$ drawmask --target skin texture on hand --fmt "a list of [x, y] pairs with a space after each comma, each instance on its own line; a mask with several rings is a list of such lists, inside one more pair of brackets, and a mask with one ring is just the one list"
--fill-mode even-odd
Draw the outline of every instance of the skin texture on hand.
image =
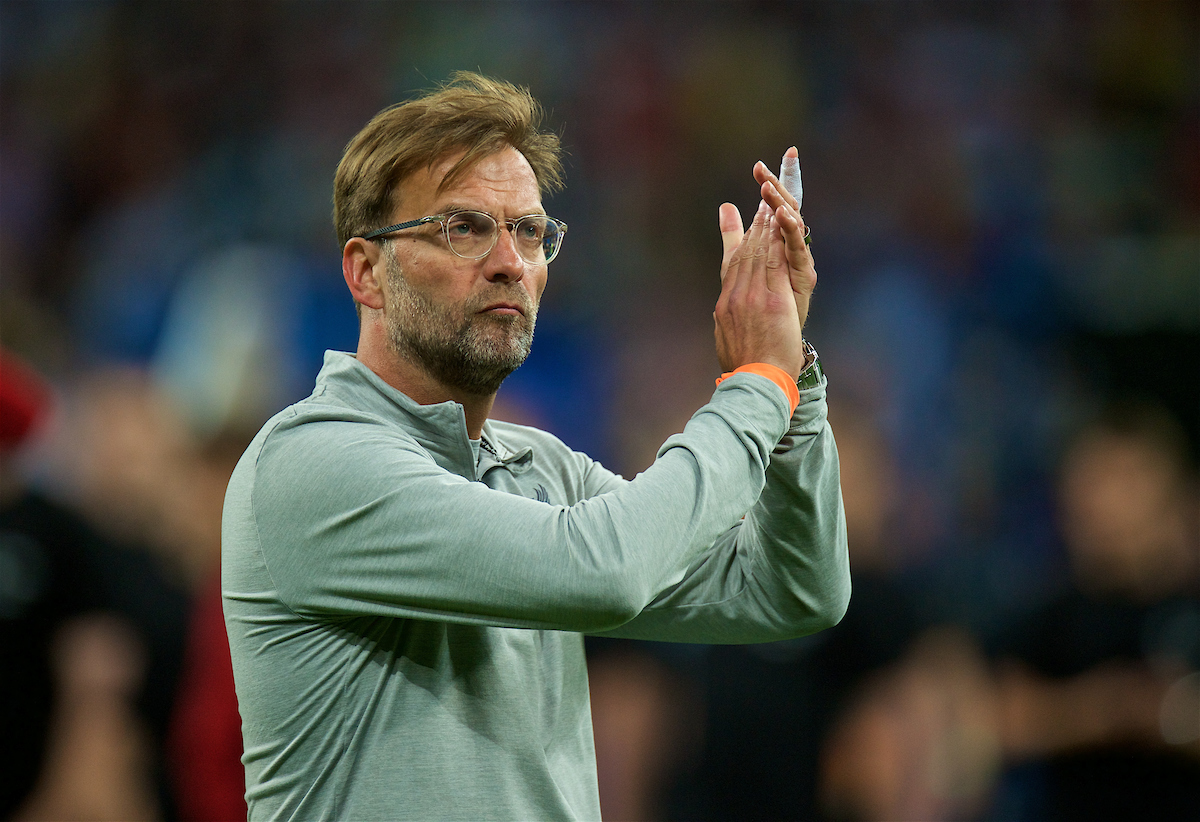
[[[771, 211], [773, 221], [783, 242], [790, 285], [793, 294], [797, 315], [802, 328], [807, 318], [811, 297], [817, 278], [810, 248], [803, 240], [807, 229], [799, 212], [799, 201], [761, 161], [754, 165], [753, 174], [760, 187], [761, 198]], [[726, 202], [719, 210], [719, 222], [724, 252], [723, 273], [731, 256], [742, 241], [744, 232], [741, 217], [736, 207]], [[792, 146], [785, 154], [785, 160], [797, 157], [796, 148]]]
[[[800, 318], [793, 301], [785, 243], [778, 225], [766, 204], [761, 204], [750, 228], [727, 254], [722, 269], [722, 290], [714, 313], [717, 354], [723, 372], [751, 363], [766, 363], [777, 366], [796, 378], [802, 370], [805, 360]], [[740, 219], [730, 204], [721, 206], [722, 228], [729, 216], [726, 209], [732, 209], [740, 230]]]

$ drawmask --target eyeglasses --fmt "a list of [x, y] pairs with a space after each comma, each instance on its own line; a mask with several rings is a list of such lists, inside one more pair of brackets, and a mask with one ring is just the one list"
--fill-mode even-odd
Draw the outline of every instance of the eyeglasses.
[[[362, 239], [371, 240], [383, 235], [432, 222], [439, 222], [451, 252], [463, 258], [477, 260], [486, 256], [494, 249], [500, 236], [499, 223], [492, 215], [480, 211], [465, 210], [439, 215], [433, 215], [374, 230], [362, 235]], [[513, 220], [503, 221], [512, 234], [517, 252], [525, 262], [536, 265], [547, 264], [556, 257], [567, 229], [566, 223], [546, 215], [532, 214]]]

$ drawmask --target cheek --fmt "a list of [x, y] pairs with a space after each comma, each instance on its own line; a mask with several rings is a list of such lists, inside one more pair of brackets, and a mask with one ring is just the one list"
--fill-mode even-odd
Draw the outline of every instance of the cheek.
[[425, 253], [425, 249], [418, 246], [402, 263], [402, 269], [410, 286], [428, 299], [441, 303], [459, 302], [468, 298], [473, 290], [474, 273], [465, 267], [458, 267], [438, 255]]
[[540, 298], [547, 284], [547, 275], [544, 269], [535, 276], [527, 277], [528, 285], [531, 295], [536, 303], [540, 302]]

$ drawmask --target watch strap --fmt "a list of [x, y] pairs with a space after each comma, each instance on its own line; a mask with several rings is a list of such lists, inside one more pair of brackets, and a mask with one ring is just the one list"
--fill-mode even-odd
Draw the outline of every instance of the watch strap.
[[818, 387], [824, 377], [824, 372], [816, 350], [806, 339], [805, 346], [806, 364], [796, 381], [797, 388], [801, 391]]

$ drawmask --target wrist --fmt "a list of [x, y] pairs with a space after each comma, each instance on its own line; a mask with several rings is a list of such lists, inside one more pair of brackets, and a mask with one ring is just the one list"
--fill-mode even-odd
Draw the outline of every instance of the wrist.
[[737, 367], [732, 371], [724, 373], [715, 382], [719, 386], [724, 380], [736, 373], [753, 373], [766, 378], [777, 385], [784, 393], [788, 401], [789, 407], [789, 416], [793, 413], [799, 402], [799, 388], [796, 382], [789, 373], [780, 367], [769, 363], [750, 363]]

